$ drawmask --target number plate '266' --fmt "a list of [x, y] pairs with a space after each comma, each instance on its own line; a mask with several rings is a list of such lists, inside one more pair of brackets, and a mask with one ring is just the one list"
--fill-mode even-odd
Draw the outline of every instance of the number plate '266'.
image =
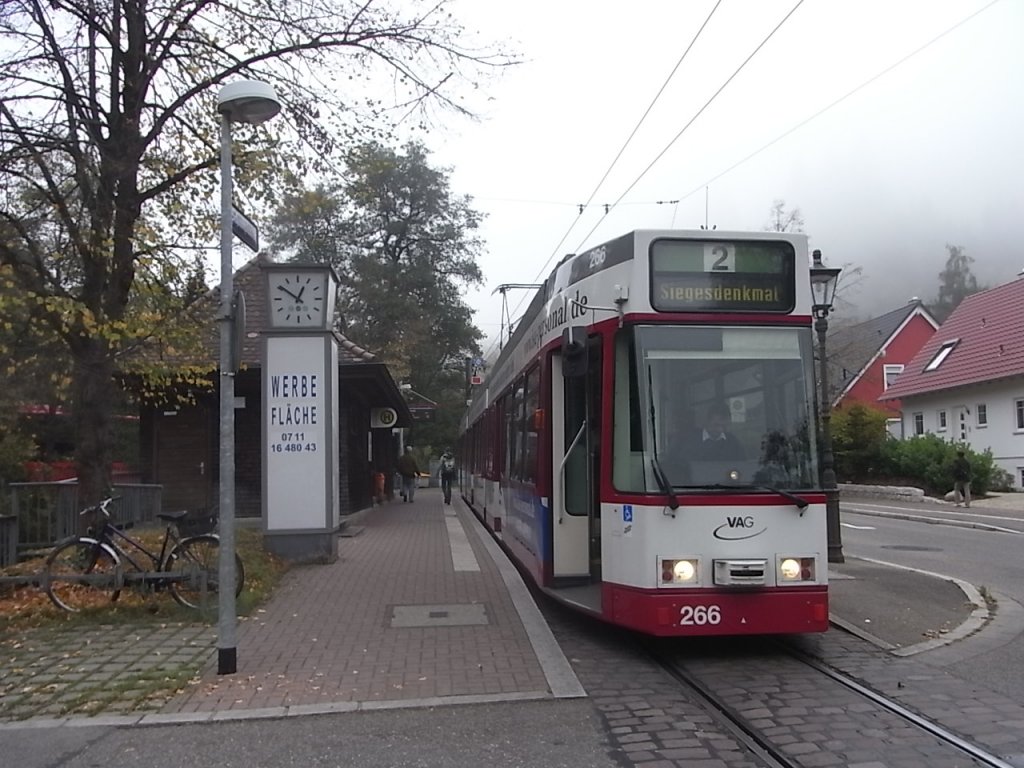
[[721, 622], [721, 610], [719, 606], [715, 605], [704, 606], [700, 605], [695, 606], [685, 605], [680, 608], [680, 626], [693, 626], [716, 625]]

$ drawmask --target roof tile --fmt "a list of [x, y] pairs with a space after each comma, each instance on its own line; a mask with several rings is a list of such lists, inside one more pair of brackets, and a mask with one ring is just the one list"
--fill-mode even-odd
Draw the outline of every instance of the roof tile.
[[[895, 399], [1017, 376], [1024, 376], [1024, 276], [1013, 281], [966, 297], [912, 360], [881, 399]], [[923, 370], [943, 345], [958, 339], [954, 349], [934, 371]]]

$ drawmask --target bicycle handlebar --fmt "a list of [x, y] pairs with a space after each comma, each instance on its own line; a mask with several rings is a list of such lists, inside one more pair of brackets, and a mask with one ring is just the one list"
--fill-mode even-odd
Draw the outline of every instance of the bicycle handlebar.
[[109, 504], [120, 497], [107, 497], [94, 506], [85, 508], [79, 512], [80, 516], [92, 513], [99, 512], [109, 519], [110, 515], [108, 508]]

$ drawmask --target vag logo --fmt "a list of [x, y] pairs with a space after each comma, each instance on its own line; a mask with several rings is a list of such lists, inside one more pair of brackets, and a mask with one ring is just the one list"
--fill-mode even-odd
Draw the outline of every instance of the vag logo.
[[726, 522], [718, 526], [713, 532], [714, 537], [721, 540], [735, 541], [753, 538], [766, 531], [766, 527], [762, 527], [758, 530], [753, 530], [757, 524], [753, 516], [726, 516]]

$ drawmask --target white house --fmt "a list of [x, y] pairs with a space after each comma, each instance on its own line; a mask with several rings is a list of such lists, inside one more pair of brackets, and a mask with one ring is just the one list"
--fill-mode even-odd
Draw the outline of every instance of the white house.
[[964, 442], [976, 451], [991, 450], [995, 464], [1012, 474], [1015, 490], [1024, 491], [1024, 276], [1024, 272], [1015, 281], [966, 297], [879, 399], [901, 399], [903, 435], [910, 436], [932, 433], [954, 442]]

